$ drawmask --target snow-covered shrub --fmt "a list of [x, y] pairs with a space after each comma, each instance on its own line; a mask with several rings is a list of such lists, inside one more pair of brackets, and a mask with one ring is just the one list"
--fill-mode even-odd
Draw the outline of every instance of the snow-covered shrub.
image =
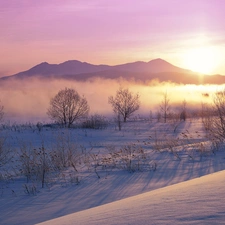
[[98, 178], [100, 178], [99, 171], [98, 173], [98, 168], [100, 168], [101, 170], [102, 164], [102, 158], [99, 154], [99, 152], [97, 153], [91, 153], [89, 154], [90, 156], [91, 161], [90, 162], [91, 165], [94, 170], [94, 171]]
[[50, 154], [53, 166], [59, 170], [61, 170], [69, 167], [73, 167], [75, 171], [79, 171], [78, 166], [81, 162], [82, 154], [82, 149], [72, 140], [73, 138], [71, 134], [68, 130], [63, 131], [65, 132], [59, 132], [55, 139], [55, 143], [51, 152], [50, 153]]
[[164, 132], [163, 134], [160, 132], [156, 130], [154, 132], [154, 136], [150, 136], [150, 138], [149, 136], [150, 142], [145, 142], [145, 145], [148, 145], [150, 143], [154, 143], [152, 144], [153, 150], [160, 152], [164, 150], [166, 147], [167, 149], [167, 146], [165, 140], [166, 135]]
[[217, 142], [223, 143], [225, 139], [225, 89], [223, 90], [218, 92], [214, 95], [214, 99], [213, 100], [214, 104], [213, 109], [207, 111], [211, 112], [210, 113], [208, 116], [208, 122], [209, 126], [207, 128], [208, 133], [211, 140], [218, 140], [215, 142], [219, 143]]
[[1, 138], [0, 136], [0, 181], [4, 181], [7, 182], [13, 179], [14, 174], [15, 175], [14, 171], [12, 171], [11, 164], [14, 159], [14, 155], [12, 150], [11, 145], [7, 140], [7, 138], [2, 136]]
[[38, 181], [41, 182], [41, 185], [43, 189], [47, 179], [47, 175], [54, 171], [54, 168], [52, 164], [51, 158], [48, 151], [46, 150], [44, 146], [43, 146], [39, 148], [32, 148], [32, 146], [22, 145], [20, 151], [20, 160], [21, 164], [20, 165], [20, 170], [21, 174], [25, 176], [27, 180], [27, 183], [31, 181], [34, 182]]
[[145, 142], [147, 146], [151, 141], [153, 142], [152, 146], [155, 151], [163, 153], [163, 152], [167, 152], [172, 153], [172, 154], [175, 158], [180, 160], [185, 157], [189, 157], [188, 158], [193, 160], [197, 157], [201, 157], [212, 153], [212, 149], [210, 147], [206, 141], [205, 143], [205, 137], [202, 137], [198, 131], [192, 132], [191, 134], [188, 130], [184, 130], [186, 131], [180, 133], [180, 135], [175, 135], [173, 131], [169, 132], [164, 132], [156, 131], [155, 130], [153, 138], [151, 135], [150, 140], [151, 138], [150, 142]]
[[25, 176], [28, 183], [30, 181], [35, 174], [35, 170], [36, 158], [32, 146], [31, 146], [26, 143], [21, 143], [19, 157], [19, 159], [21, 163], [20, 170], [21, 174]]
[[210, 131], [212, 127], [213, 115], [214, 117], [213, 113], [214, 115], [213, 109], [212, 107], [206, 104], [202, 104], [202, 109], [201, 113], [202, 121], [204, 127], [206, 131]]
[[108, 159], [114, 166], [120, 169], [124, 169], [130, 171], [130, 172], [141, 171], [145, 170], [150, 168], [149, 165], [150, 160], [148, 159], [147, 155], [142, 147], [134, 143], [130, 143], [130, 144], [125, 145], [118, 149], [118, 151], [115, 147], [115, 149], [111, 148], [109, 153], [110, 157]]
[[11, 151], [10, 146], [6, 146], [6, 138], [2, 137], [0, 137], [0, 168], [9, 162], [12, 158], [12, 156], [10, 151], [10, 149]]

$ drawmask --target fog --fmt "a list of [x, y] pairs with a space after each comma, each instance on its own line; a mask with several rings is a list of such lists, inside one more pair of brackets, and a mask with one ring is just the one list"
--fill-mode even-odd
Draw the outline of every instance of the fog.
[[146, 83], [125, 80], [121, 79], [116, 80], [108, 79], [91, 79], [84, 82], [72, 81], [60, 79], [45, 79], [41, 80], [34, 78], [23, 80], [16, 80], [5, 81], [0, 84], [0, 97], [1, 103], [4, 107], [5, 115], [4, 120], [14, 122], [36, 122], [38, 121], [45, 122], [49, 121], [46, 113], [49, 106], [50, 99], [56, 95], [58, 91], [66, 87], [73, 88], [78, 91], [79, 94], [85, 96], [90, 106], [90, 114], [98, 113], [107, 116], [113, 115], [111, 106], [108, 103], [108, 98], [110, 95], [114, 95], [119, 87], [129, 88], [129, 90], [140, 95], [141, 105], [136, 114], [143, 115], [149, 115], [150, 111], [155, 112], [159, 110], [159, 106], [163, 98], [164, 93], [166, 92], [170, 100], [171, 108], [172, 110], [182, 105], [184, 99], [187, 103], [187, 107], [192, 108], [201, 106], [201, 103], [208, 103], [212, 102], [212, 98], [214, 93], [224, 88], [223, 85], [180, 85], [168, 82], [160, 83], [158, 81], [144, 82]]

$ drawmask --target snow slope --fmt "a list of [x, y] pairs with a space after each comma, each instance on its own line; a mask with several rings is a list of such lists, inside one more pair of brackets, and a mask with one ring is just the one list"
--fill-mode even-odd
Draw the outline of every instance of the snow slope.
[[72, 214], [45, 222], [39, 224], [44, 225], [48, 225], [52, 224], [57, 225], [88, 224], [97, 225], [106, 224], [110, 225], [117, 224], [165, 224], [225, 224], [225, 205], [224, 201], [225, 197], [225, 171], [221, 171], [213, 174], [208, 175], [188, 181], [173, 185], [163, 188], [111, 203]]
[[[58, 138], [65, 136], [66, 140], [71, 137], [71, 141], [95, 152], [104, 155], [108, 146], [120, 147], [128, 143], [138, 143], [142, 145], [151, 161], [157, 164], [157, 170], [146, 170], [142, 172], [136, 172], [132, 173], [122, 169], [114, 169], [106, 171], [99, 168], [99, 174], [101, 178], [97, 177], [93, 170], [89, 171], [81, 169], [79, 174], [81, 179], [78, 185], [69, 177], [65, 179], [64, 174], [68, 171], [57, 176], [55, 182], [51, 176], [48, 184], [43, 188], [39, 188], [37, 193], [33, 195], [27, 195], [24, 190], [24, 185], [27, 184], [26, 178], [22, 176], [18, 176], [6, 181], [0, 179], [0, 224], [9, 225], [26, 225], [35, 224], [47, 221], [74, 213], [86, 214], [86, 210], [96, 210], [110, 207], [116, 205], [121, 205], [121, 212], [115, 208], [118, 217], [129, 215], [132, 220], [144, 218], [150, 215], [152, 220], [159, 218], [160, 213], [165, 217], [161, 219], [171, 219], [169, 210], [173, 211], [177, 210], [177, 214], [181, 216], [183, 215], [181, 204], [186, 205], [183, 201], [186, 196], [181, 194], [190, 191], [190, 196], [195, 196], [199, 190], [203, 189], [199, 183], [196, 190], [194, 185], [186, 185], [190, 183], [179, 184], [182, 190], [173, 191], [172, 185], [217, 172], [225, 170], [225, 154], [224, 147], [214, 153], [207, 147], [208, 143], [201, 120], [190, 120], [176, 124], [167, 124], [136, 120], [138, 121], [130, 122], [123, 126], [122, 131], [118, 131], [113, 125], [104, 130], [74, 129], [55, 129], [45, 128], [39, 133], [36, 127], [25, 127], [17, 126], [10, 129], [3, 129], [0, 135], [6, 135], [15, 156], [13, 164], [15, 170], [18, 162], [19, 154], [17, 148], [26, 147], [37, 148], [43, 145], [50, 150], [55, 147]], [[175, 154], [169, 150], [156, 151], [153, 147], [154, 139], [149, 140], [149, 136], [154, 137], [156, 130], [160, 145], [161, 139], [166, 140], [169, 144], [185, 133], [188, 135], [183, 144], [173, 148], [180, 158]], [[194, 209], [203, 211], [208, 208], [202, 208], [211, 198], [215, 193], [215, 199], [222, 200], [224, 196], [218, 182], [207, 184], [209, 190], [202, 204], [201, 195], [196, 197], [194, 205], [198, 203], [198, 197], [200, 206]], [[142, 204], [146, 204], [146, 210], [149, 203], [153, 204], [146, 213], [144, 205], [139, 209], [131, 208]], [[135, 213], [125, 214], [124, 210], [128, 212], [134, 209]], [[138, 199], [143, 196], [140, 200], [129, 202], [129, 199]], [[149, 195], [152, 200], [143, 201]], [[80, 218], [81, 224], [87, 224], [81, 220], [89, 218]], [[218, 202], [218, 208], [222, 208], [222, 203]], [[187, 217], [195, 212], [190, 211]], [[169, 190], [170, 195], [166, 196], [167, 191]], [[170, 203], [168, 211], [166, 204]], [[121, 217], [121, 224], [125, 219]], [[186, 203], [189, 204], [189, 196]], [[114, 219], [115, 224], [119, 223]], [[145, 146], [146, 142], [151, 142]], [[1, 173], [4, 167], [2, 167], [0, 171]], [[212, 219], [204, 217], [202, 219]], [[180, 222], [185, 224], [185, 220]], [[163, 224], [163, 220], [158, 223]], [[131, 198], [133, 195], [138, 197]], [[201, 180], [201, 178], [194, 181]], [[73, 224], [80, 224], [76, 222]], [[170, 189], [164, 189], [166, 187]]]

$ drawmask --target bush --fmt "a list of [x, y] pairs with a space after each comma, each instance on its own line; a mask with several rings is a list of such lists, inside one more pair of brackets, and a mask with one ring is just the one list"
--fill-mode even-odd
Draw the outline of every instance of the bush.
[[0, 168], [9, 162], [12, 158], [11, 150], [9, 146], [6, 146], [6, 138], [4, 138], [0, 137]]
[[54, 171], [52, 165], [51, 159], [49, 154], [43, 146], [37, 149], [33, 148], [31, 147], [33, 146], [28, 146], [25, 144], [20, 147], [20, 151], [21, 151], [20, 155], [20, 159], [21, 165], [20, 170], [21, 174], [25, 176], [28, 184], [29, 181], [35, 182], [33, 181], [41, 181], [42, 187], [43, 188], [46, 182], [47, 176], [50, 173]]
[[87, 120], [83, 122], [82, 127], [82, 128], [95, 129], [106, 129], [108, 125], [108, 123], [105, 118], [105, 117], [101, 115], [96, 114], [91, 116], [87, 119]]
[[142, 147], [134, 143], [131, 143], [124, 146], [123, 146], [118, 150], [112, 147], [108, 148], [110, 157], [109, 156], [108, 161], [112, 163], [117, 168], [126, 170], [130, 172], [149, 170], [153, 169], [152, 168], [151, 163], [147, 155]]

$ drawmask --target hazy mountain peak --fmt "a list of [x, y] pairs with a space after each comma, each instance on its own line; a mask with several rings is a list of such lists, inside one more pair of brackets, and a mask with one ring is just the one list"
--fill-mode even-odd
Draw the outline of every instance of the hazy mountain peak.
[[76, 60], [68, 60], [64, 62], [57, 65], [65, 65], [78, 64], [83, 64], [83, 62]]
[[[59, 77], [63, 79], [85, 80], [91, 78], [95, 78], [97, 77], [115, 79], [121, 77], [125, 79], [135, 79], [144, 81], [149, 80], [156, 79], [160, 81], [170, 81], [178, 83], [199, 83], [198, 76], [188, 70], [177, 67], [166, 61], [160, 58], [152, 60], [148, 62], [139, 61], [118, 65], [111, 66], [107, 65], [96, 65], [76, 60], [70, 60], [57, 64], [50, 64], [47, 62], [43, 62], [37, 65], [26, 71], [16, 74], [12, 76], [4, 77], [0, 78], [1, 80], [8, 79], [12, 77], [19, 79], [24, 79], [37, 76], [40, 78], [50, 78]], [[203, 83], [220, 83], [224, 77], [219, 75], [217, 76], [205, 77]]]
[[39, 67], [41, 67], [45, 66], [50, 65], [48, 62], [43, 62], [39, 64], [38, 64], [35, 66], [31, 68], [31, 69]]
[[170, 66], [178, 68], [178, 67], [173, 65], [165, 60], [161, 59], [162, 58], [158, 58], [156, 59], [151, 60], [147, 63], [149, 64], [153, 64], [158, 66], [159, 65], [170, 65]]
[[168, 62], [160, 58], [156, 58], [156, 59], [151, 60], [148, 62], [164, 62], [168, 63]]

